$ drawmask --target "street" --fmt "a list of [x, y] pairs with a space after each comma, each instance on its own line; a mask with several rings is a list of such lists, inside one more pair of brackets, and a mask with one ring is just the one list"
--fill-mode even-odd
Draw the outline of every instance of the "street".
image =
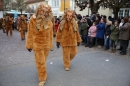
[[[82, 45], [78, 46], [78, 53], [74, 59], [71, 63], [71, 66], [70, 71], [65, 71], [63, 66], [62, 55], [62, 48], [57, 49], [55, 42], [55, 37], [54, 40], [54, 47], [53, 51], [50, 51], [49, 54], [47, 61], [47, 75], [48, 73], [47, 81], [45, 85], [46, 86], [130, 86], [130, 51], [127, 55], [123, 56], [119, 55], [119, 50], [118, 52], [114, 54], [109, 52], [102, 49], [99, 49], [95, 47], [93, 48], [87, 48]], [[13, 36], [6, 36], [0, 29], [0, 86], [37, 86], [38, 82], [37, 72], [35, 64], [34, 56], [34, 52], [28, 52], [28, 51], [25, 47], [25, 40], [23, 41], [21, 40], [19, 31], [13, 30]]]

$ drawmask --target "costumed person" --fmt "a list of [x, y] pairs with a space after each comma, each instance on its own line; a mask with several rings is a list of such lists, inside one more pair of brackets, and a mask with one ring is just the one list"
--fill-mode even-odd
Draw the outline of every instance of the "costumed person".
[[8, 33], [10, 30], [10, 34], [12, 37], [12, 27], [13, 21], [10, 16], [7, 16], [5, 20], [5, 24], [6, 34], [8, 37]]
[[21, 36], [21, 39], [24, 40], [25, 40], [25, 34], [27, 27], [27, 20], [26, 22], [25, 17], [26, 16], [22, 15], [21, 14], [20, 19], [18, 23], [18, 28], [20, 32]]
[[51, 46], [50, 44], [51, 49], [49, 50], [53, 51], [53, 39], [54, 35], [55, 23], [55, 18], [52, 13], [52, 10], [50, 14], [51, 18], [51, 19], [53, 26], [51, 32], [52, 30], [51, 35], [52, 33], [51, 40], [51, 44], [50, 42]]
[[45, 83], [47, 78], [46, 64], [46, 60], [50, 49], [51, 48], [50, 44], [52, 39], [51, 40], [52, 33], [52, 29], [53, 25], [51, 19], [52, 19], [51, 16], [53, 14], [49, 14], [51, 13], [51, 7], [49, 5], [41, 4], [40, 4], [37, 9], [35, 13], [31, 16], [30, 21], [28, 26], [28, 30], [26, 43], [26, 47], [30, 53], [33, 49], [35, 56], [35, 60], [38, 73], [39, 81], [40, 81], [38, 85], [39, 86], [44, 86]]
[[5, 32], [4, 26], [4, 22], [3, 18], [0, 18], [0, 31], [2, 28], [3, 32], [4, 34]]
[[70, 67], [70, 63], [71, 63], [70, 61], [74, 58], [77, 53], [78, 49], [77, 51], [77, 44], [79, 47], [80, 41], [81, 43], [81, 38], [79, 34], [78, 27], [77, 23], [75, 17], [76, 19], [74, 12], [75, 11], [70, 10], [66, 10], [65, 14], [63, 15], [62, 20], [60, 23], [57, 33], [56, 38], [57, 45], [58, 49], [61, 44], [62, 48], [63, 54], [64, 67], [66, 71], [69, 71]]

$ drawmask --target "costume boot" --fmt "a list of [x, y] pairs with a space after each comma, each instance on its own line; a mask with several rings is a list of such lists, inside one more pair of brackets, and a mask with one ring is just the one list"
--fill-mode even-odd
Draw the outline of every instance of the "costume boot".
[[46, 81], [41, 81], [43, 82], [39, 82], [38, 86], [44, 86], [44, 85]]

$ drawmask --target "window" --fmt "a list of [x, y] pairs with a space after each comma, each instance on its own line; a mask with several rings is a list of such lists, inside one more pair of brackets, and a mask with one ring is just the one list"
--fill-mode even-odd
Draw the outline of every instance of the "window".
[[120, 18], [123, 17], [123, 10], [120, 10], [119, 12], [119, 16]]
[[129, 16], [129, 10], [125, 10], [124, 16]]
[[52, 0], [52, 7], [59, 7], [59, 0]]

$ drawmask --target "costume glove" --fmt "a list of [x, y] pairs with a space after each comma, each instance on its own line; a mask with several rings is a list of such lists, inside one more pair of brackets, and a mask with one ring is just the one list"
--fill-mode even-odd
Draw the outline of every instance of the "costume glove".
[[28, 49], [29, 52], [33, 51], [31, 50], [33, 49]]
[[57, 42], [56, 45], [58, 49], [60, 46], [60, 42]]
[[80, 44], [80, 42], [77, 42], [77, 46], [81, 45]]

